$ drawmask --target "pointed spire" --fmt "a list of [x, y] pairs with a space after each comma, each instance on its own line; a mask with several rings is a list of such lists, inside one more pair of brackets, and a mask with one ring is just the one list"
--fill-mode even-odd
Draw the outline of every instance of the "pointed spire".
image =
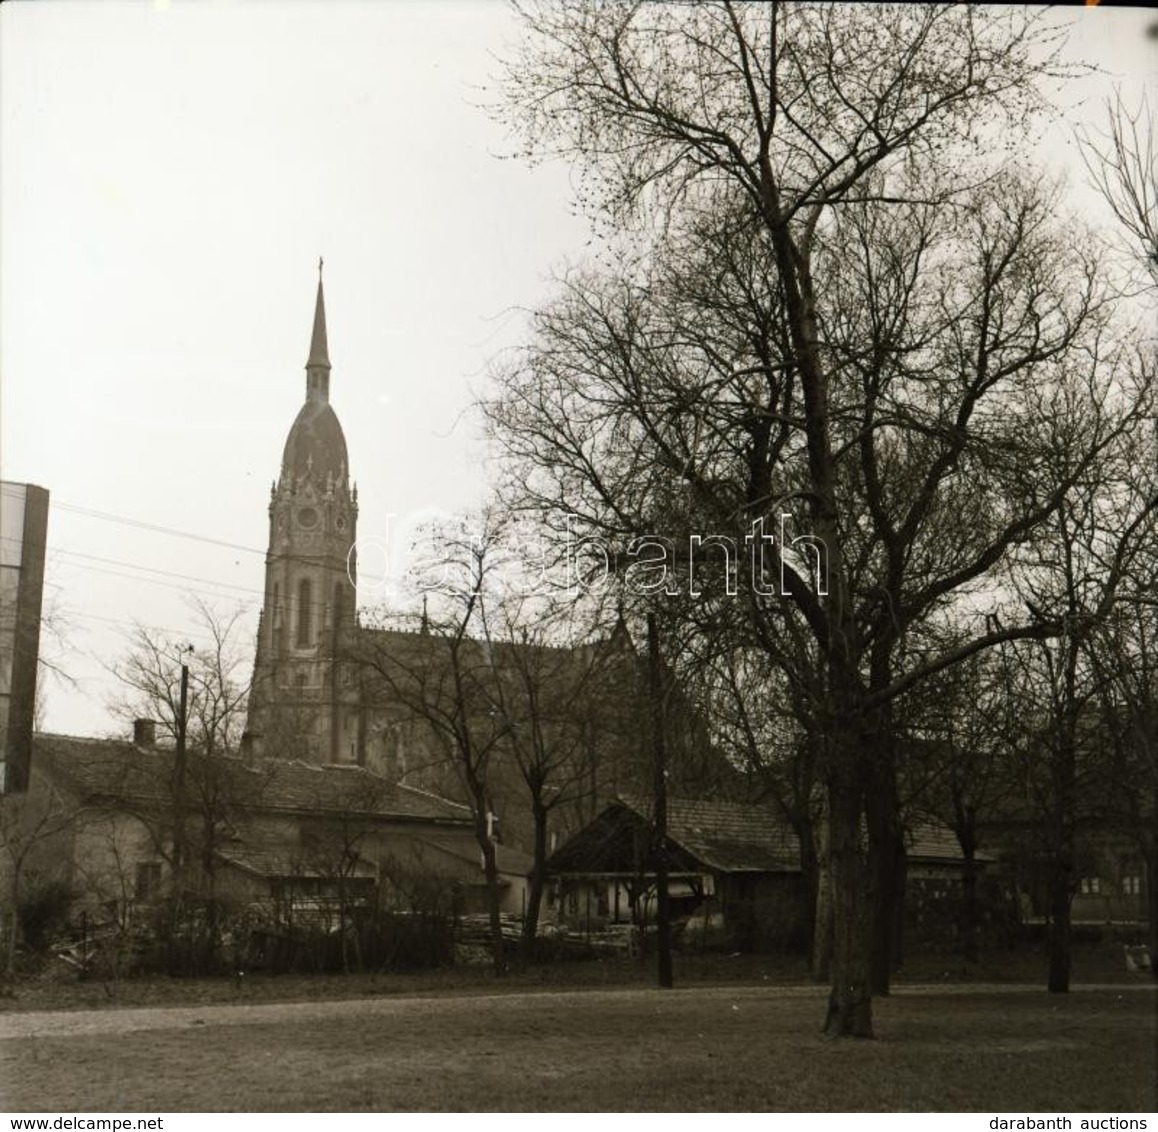
[[318, 267], [319, 275], [316, 302], [309, 357], [306, 364], [307, 374], [307, 400], [328, 402], [329, 374], [331, 367], [328, 356], [328, 348], [322, 275], [323, 261], [320, 257]]
[[322, 276], [323, 260], [319, 258], [318, 270], [319, 274], [315, 312], [309, 358], [307, 362], [308, 367], [318, 366], [330, 369], [328, 350], [323, 285]]

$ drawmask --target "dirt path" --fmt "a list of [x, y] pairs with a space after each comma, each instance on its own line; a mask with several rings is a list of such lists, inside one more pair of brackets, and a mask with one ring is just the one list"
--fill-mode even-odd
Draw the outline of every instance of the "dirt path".
[[[176, 1030], [209, 1025], [225, 1026], [380, 1017], [404, 1018], [429, 1013], [436, 1007], [441, 1014], [476, 1014], [483, 1005], [492, 1010], [531, 999], [547, 1000], [562, 1007], [579, 1000], [590, 1004], [654, 999], [658, 1002], [671, 993], [648, 988], [606, 990], [509, 992], [504, 994], [373, 998], [302, 1002], [173, 1007], [122, 1008], [76, 1011], [31, 1012], [0, 1016], [0, 1041], [28, 1037], [57, 1037], [127, 1033], [148, 1030]], [[818, 997], [823, 989], [810, 987], [700, 987], [675, 992], [682, 999], [745, 999], [775, 997]]]
[[[816, 986], [701, 986], [664, 991], [652, 988], [635, 988], [564, 991], [515, 991], [498, 994], [435, 995], [298, 1002], [79, 1010], [0, 1014], [0, 1041], [32, 1037], [62, 1037], [160, 1030], [182, 1030], [196, 1027], [252, 1025], [382, 1017], [408, 1018], [428, 1014], [436, 1007], [441, 1014], [475, 1014], [485, 1002], [492, 1011], [536, 999], [563, 1007], [581, 1001], [590, 1004], [636, 1001], [657, 1006], [674, 997], [685, 1003], [784, 999], [821, 998], [827, 989]], [[938, 984], [908, 986], [894, 990], [894, 997], [1045, 994], [1038, 984]], [[1158, 985], [1149, 982], [1125, 985], [1088, 984], [1073, 988], [1074, 992], [1156, 992]]]

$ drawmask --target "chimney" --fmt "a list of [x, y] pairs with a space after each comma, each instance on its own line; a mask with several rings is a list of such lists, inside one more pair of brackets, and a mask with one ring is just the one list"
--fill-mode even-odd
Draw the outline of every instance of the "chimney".
[[156, 724], [153, 719], [134, 719], [133, 728], [133, 741], [136, 746], [151, 747], [156, 744]]
[[253, 732], [247, 730], [243, 732], [240, 741], [240, 754], [243, 759], [248, 760], [252, 759], [254, 751], [254, 741], [255, 737]]

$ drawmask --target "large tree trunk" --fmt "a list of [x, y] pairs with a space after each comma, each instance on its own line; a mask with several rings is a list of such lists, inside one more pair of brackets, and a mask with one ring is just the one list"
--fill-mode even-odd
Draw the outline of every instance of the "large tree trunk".
[[[1143, 841], [1144, 882], [1146, 886], [1148, 919], [1149, 925], [1149, 949], [1151, 972], [1154, 978], [1158, 981], [1158, 834], [1151, 828]], [[1151, 814], [1158, 814], [1158, 766], [1155, 766], [1151, 799], [1152, 805]]]
[[[870, 889], [872, 896], [872, 984], [874, 994], [887, 995], [890, 991], [891, 973], [902, 964], [901, 944], [904, 914], [904, 890], [907, 871], [907, 859], [898, 788], [894, 734], [890, 709], [886, 706], [873, 712], [865, 738], [866, 812], [869, 846]], [[888, 650], [881, 646], [874, 653], [872, 660], [874, 686], [887, 686], [890, 673]]]
[[829, 774], [829, 855], [832, 880], [833, 944], [830, 995], [824, 1030], [829, 1037], [873, 1037], [870, 956], [871, 910], [868, 859], [862, 828], [863, 800], [862, 778], [855, 743], [847, 743], [835, 751], [836, 758]]
[[954, 791], [953, 803], [955, 814], [956, 834], [963, 858], [960, 916], [959, 920], [962, 955], [967, 962], [974, 963], [980, 961], [979, 931], [978, 884], [976, 852], [975, 816], [971, 806], [966, 806], [959, 792]]
[[19, 913], [19, 908], [21, 896], [21, 877], [22, 863], [17, 863], [13, 870], [11, 885], [11, 891], [12, 903], [10, 912], [7, 918], [7, 932], [5, 966], [5, 976], [7, 981], [11, 983], [15, 976], [17, 944], [20, 932]]
[[1069, 989], [1071, 969], [1071, 909], [1073, 890], [1074, 846], [1073, 823], [1073, 748], [1064, 738], [1054, 754], [1054, 812], [1051, 818], [1051, 857], [1047, 885], [1047, 911], [1049, 919], [1047, 988], [1052, 993], [1066, 993]]
[[[1062, 683], [1056, 720], [1057, 731], [1052, 756], [1053, 809], [1051, 826], [1052, 858], [1049, 876], [1048, 909], [1050, 919], [1048, 989], [1052, 994], [1069, 992], [1072, 959], [1071, 950], [1071, 908], [1074, 885], [1076, 811], [1077, 807], [1076, 765], [1078, 705], [1077, 694], [1077, 669], [1080, 643], [1071, 633], [1062, 636], [1063, 654]], [[1068, 617], [1074, 617], [1074, 602], [1071, 596]]]
[[962, 955], [967, 962], [976, 963], [980, 960], [978, 900], [977, 889], [978, 883], [975, 852], [971, 843], [964, 856], [962, 883], [962, 912], [961, 921]]
[[827, 818], [822, 826], [821, 843], [818, 855], [818, 869], [810, 965], [811, 977], [815, 982], [824, 983], [830, 980], [833, 949], [833, 916], [832, 889], [827, 826]]
[[657, 896], [657, 981], [660, 988], [671, 988], [673, 984], [671, 921], [668, 877], [667, 814], [667, 761], [666, 717], [658, 633], [655, 615], [649, 611], [647, 617], [653, 756], [653, 843]]
[[886, 995], [890, 992], [891, 972], [901, 964], [901, 943], [904, 909], [904, 889], [907, 871], [907, 857], [896, 793], [895, 771], [889, 759], [889, 767], [875, 767], [867, 807], [872, 904], [872, 982], [874, 994]]
[[1151, 972], [1154, 978], [1158, 981], [1158, 850], [1154, 846], [1154, 839], [1151, 839], [1151, 847], [1145, 859], [1145, 881], [1147, 894], [1147, 909], [1149, 925], [1149, 949]]
[[496, 974], [501, 975], [506, 971], [500, 907], [500, 898], [498, 884], [498, 874], [495, 847], [489, 835], [484, 817], [481, 830], [477, 831], [480, 845], [482, 849], [487, 896], [493, 963]]
[[1072, 856], [1063, 849], [1050, 870], [1048, 898], [1049, 924], [1048, 947], [1048, 990], [1052, 993], [1065, 993], [1069, 991], [1072, 959], [1071, 948], [1071, 938]]
[[801, 912], [803, 935], [801, 943], [806, 955], [813, 955], [816, 930], [820, 879], [820, 865], [816, 843], [816, 831], [811, 816], [807, 815], [794, 823], [800, 847], [801, 882], [803, 887]]
[[1048, 887], [1049, 934], [1048, 939], [1049, 960], [1047, 986], [1050, 993], [1065, 993], [1069, 991], [1072, 959], [1071, 948], [1071, 910], [1074, 881], [1073, 875], [1075, 860], [1074, 827], [1076, 802], [1075, 769], [1076, 728], [1074, 724], [1073, 665], [1072, 659], [1067, 674], [1068, 685], [1061, 731], [1053, 755], [1053, 801], [1051, 859]]
[[535, 943], [545, 881], [545, 866], [547, 851], [547, 812], [540, 797], [532, 797], [532, 806], [534, 827], [533, 864], [522, 931], [522, 952], [525, 963], [533, 961]]

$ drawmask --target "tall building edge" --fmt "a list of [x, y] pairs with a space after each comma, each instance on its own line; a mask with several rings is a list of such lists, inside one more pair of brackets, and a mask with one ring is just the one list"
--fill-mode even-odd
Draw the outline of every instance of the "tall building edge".
[[30, 775], [33, 732], [35, 721], [49, 498], [48, 490], [37, 485], [2, 482], [0, 486], [0, 794], [26, 791]]

